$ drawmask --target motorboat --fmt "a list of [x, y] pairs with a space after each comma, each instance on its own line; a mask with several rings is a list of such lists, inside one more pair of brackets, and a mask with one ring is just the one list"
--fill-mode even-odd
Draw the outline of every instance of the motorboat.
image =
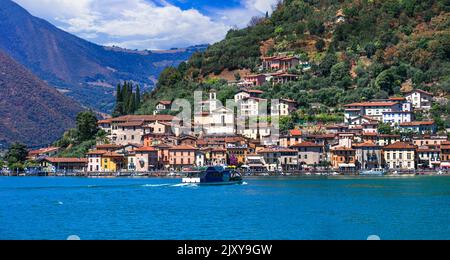
[[212, 166], [201, 172], [197, 172], [189, 173], [188, 176], [182, 179], [182, 182], [186, 184], [211, 185], [225, 185], [242, 184], [243, 180], [242, 176], [234, 170], [221, 166]]

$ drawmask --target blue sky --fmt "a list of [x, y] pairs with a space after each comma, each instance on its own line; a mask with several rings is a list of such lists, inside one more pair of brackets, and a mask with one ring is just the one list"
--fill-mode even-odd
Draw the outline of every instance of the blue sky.
[[217, 42], [223, 38], [229, 29], [236, 26], [241, 28], [246, 26], [249, 21], [253, 16], [264, 15], [266, 11], [271, 12], [273, 7], [278, 0], [158, 0], [26, 0], [14, 0], [34, 15], [45, 19], [62, 29], [88, 40], [99, 44], [111, 46], [113, 45], [133, 49], [166, 49], [174, 47], [185, 47], [198, 44]]

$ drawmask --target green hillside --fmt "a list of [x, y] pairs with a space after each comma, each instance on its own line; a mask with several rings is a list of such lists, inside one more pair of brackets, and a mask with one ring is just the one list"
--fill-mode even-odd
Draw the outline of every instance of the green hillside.
[[[301, 75], [299, 81], [281, 85], [266, 84], [260, 88], [266, 91], [265, 97], [270, 98], [290, 97], [298, 101], [304, 114], [309, 114], [312, 104], [319, 103], [320, 112], [327, 113], [334, 111], [337, 115], [342, 104], [376, 98], [384, 98], [417, 88], [433, 92], [436, 96], [449, 98], [450, 89], [450, 0], [332, 0], [328, 1], [298, 0], [286, 0], [281, 3], [270, 17], [254, 18], [248, 28], [240, 30], [230, 30], [224, 40], [209, 47], [205, 52], [196, 54], [186, 63], [181, 64], [178, 68], [168, 68], [162, 74], [157, 87], [153, 92], [146, 94], [139, 113], [151, 113], [157, 101], [178, 98], [191, 98], [193, 90], [198, 89], [208, 90], [213, 87], [219, 90], [219, 96], [223, 99], [232, 97], [236, 87], [228, 87], [225, 81], [213, 79], [225, 71], [230, 71], [239, 79], [238, 70], [246, 69], [257, 73], [261, 56], [280, 54], [294, 54], [310, 65], [309, 71], [299, 68], [290, 72]], [[449, 121], [450, 106], [444, 101], [434, 107], [430, 116], [437, 120], [441, 128]], [[314, 118], [302, 118], [313, 122]]]

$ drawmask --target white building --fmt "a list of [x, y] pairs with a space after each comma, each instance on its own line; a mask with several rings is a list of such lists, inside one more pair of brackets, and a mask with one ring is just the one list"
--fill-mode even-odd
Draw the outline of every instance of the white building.
[[274, 116], [287, 116], [289, 115], [296, 110], [297, 106], [297, 102], [291, 99], [280, 99], [277, 105], [273, 104], [272, 103], [271, 111], [271, 115]]
[[405, 123], [412, 122], [413, 118], [413, 114], [412, 112], [396, 111], [392, 111], [390, 112], [383, 112], [383, 123], [388, 124], [392, 125], [390, 126], [399, 125]]
[[402, 104], [397, 102], [387, 101], [380, 102], [369, 102], [355, 103], [346, 105], [345, 115], [345, 119], [347, 123], [353, 119], [359, 116], [366, 116], [381, 121], [383, 118], [383, 113], [385, 112], [402, 111]]
[[431, 109], [433, 100], [433, 94], [419, 89], [416, 89], [406, 95], [406, 99], [410, 102], [411, 102], [413, 107], [416, 109], [423, 110], [427, 110]]

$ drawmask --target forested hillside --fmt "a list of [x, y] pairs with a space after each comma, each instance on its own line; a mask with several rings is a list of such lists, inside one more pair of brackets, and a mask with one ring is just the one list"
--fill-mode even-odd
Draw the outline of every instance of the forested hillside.
[[437, 120], [441, 128], [449, 121], [447, 116], [450, 112], [447, 100], [450, 90], [450, 0], [392, 0], [326, 1], [286, 0], [281, 2], [271, 16], [253, 18], [247, 29], [229, 31], [225, 39], [209, 47], [205, 52], [196, 54], [186, 63], [181, 64], [178, 68], [168, 68], [162, 74], [156, 90], [146, 95], [144, 103], [139, 112], [149, 114], [158, 100], [191, 97], [193, 89], [207, 90], [212, 87], [219, 89], [221, 99], [230, 98], [234, 92], [233, 87], [228, 87], [225, 81], [218, 80], [224, 72], [233, 73], [238, 79], [245, 72], [258, 72], [261, 57], [277, 54], [291, 54], [301, 57], [302, 61], [310, 66], [309, 70], [300, 69], [291, 72], [300, 75], [299, 80], [283, 85], [266, 84], [260, 88], [266, 91], [265, 97], [270, 98], [290, 97], [296, 100], [307, 113], [311, 108], [311, 104], [316, 104], [325, 109], [320, 112], [339, 111], [342, 105], [349, 102], [385, 98], [418, 88], [434, 93], [438, 97], [443, 97], [442, 102], [436, 104], [430, 116]]

